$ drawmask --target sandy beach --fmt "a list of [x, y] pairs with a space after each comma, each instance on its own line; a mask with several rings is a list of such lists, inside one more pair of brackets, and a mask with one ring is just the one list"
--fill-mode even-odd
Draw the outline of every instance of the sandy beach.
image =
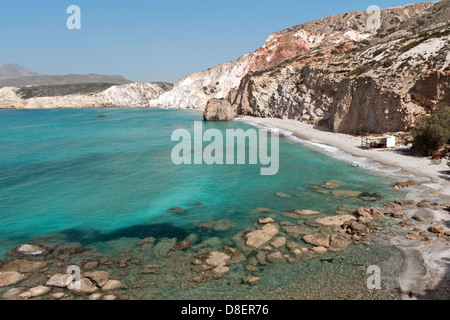
[[394, 150], [378, 149], [369, 149], [361, 148], [361, 138], [345, 134], [335, 133], [329, 130], [322, 128], [318, 128], [310, 124], [292, 120], [269, 118], [258, 118], [245, 116], [239, 119], [247, 123], [269, 128], [277, 128], [281, 130], [291, 132], [300, 139], [337, 148], [356, 157], [360, 157], [372, 159], [383, 165], [398, 168], [419, 178], [426, 178], [430, 181], [422, 184], [437, 191], [441, 195], [450, 197], [450, 175], [446, 172], [450, 172], [449, 168], [444, 162], [439, 165], [432, 164], [429, 158], [421, 157], [417, 157], [400, 153]]
[[[313, 125], [293, 120], [269, 118], [258, 118], [245, 116], [238, 119], [248, 124], [264, 128], [279, 129], [281, 133], [285, 131], [290, 132], [296, 137], [309, 143], [318, 144], [336, 148], [354, 157], [372, 159], [382, 165], [399, 169], [396, 173], [401, 181], [402, 173], [421, 182], [421, 186], [409, 188], [408, 199], [412, 199], [417, 203], [423, 200], [434, 201], [440, 203], [450, 203], [450, 171], [446, 163], [432, 164], [429, 158], [408, 155], [394, 150], [361, 148], [361, 137], [335, 133], [325, 128], [318, 128]], [[411, 241], [406, 238], [407, 232], [415, 226], [413, 224], [389, 239], [390, 243], [401, 249], [404, 254], [404, 261], [401, 272], [398, 276], [398, 283], [404, 299], [443, 299], [443, 297], [450, 297], [449, 287], [450, 281], [450, 248], [448, 240], [440, 238], [428, 244], [421, 241]], [[432, 210], [415, 206], [405, 210], [405, 218], [412, 222], [411, 217], [416, 214], [426, 217], [426, 223], [416, 223], [416, 227], [425, 229], [435, 223], [443, 225], [449, 230], [449, 213], [443, 210]]]

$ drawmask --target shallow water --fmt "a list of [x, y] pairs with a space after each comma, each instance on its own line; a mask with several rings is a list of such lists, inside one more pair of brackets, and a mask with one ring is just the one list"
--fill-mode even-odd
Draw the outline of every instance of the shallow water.
[[[210, 249], [218, 249], [224, 245], [234, 245], [232, 237], [239, 232], [252, 229], [255, 222], [261, 217], [272, 216], [278, 221], [292, 221], [281, 214], [284, 210], [295, 209], [317, 210], [332, 216], [341, 204], [352, 206], [376, 206], [401, 197], [401, 192], [392, 190], [393, 178], [374, 174], [285, 139], [280, 139], [280, 170], [276, 176], [260, 176], [260, 165], [174, 165], [171, 160], [171, 150], [177, 144], [170, 141], [173, 130], [183, 128], [192, 131], [194, 122], [202, 119], [201, 113], [190, 111], [173, 111], [149, 109], [62, 109], [58, 110], [0, 110], [0, 256], [20, 244], [30, 241], [37, 241], [55, 244], [75, 243], [92, 248], [94, 252], [116, 258], [128, 255], [147, 255], [136, 242], [147, 237], [184, 239], [191, 234], [196, 234], [196, 244], [212, 238]], [[272, 296], [274, 286], [287, 288], [294, 284], [288, 278], [299, 271], [286, 263], [283, 268], [276, 266], [268, 266], [260, 285], [267, 286], [267, 295]], [[170, 298], [203, 297], [200, 288], [177, 291], [175, 287], [163, 285], [164, 289], [153, 291], [146, 289], [135, 292], [133, 298]], [[342, 257], [348, 254], [352, 262], [345, 268], [345, 263], [329, 264], [348, 271], [349, 265], [364, 264], [355, 252], [366, 252], [366, 264], [388, 255], [385, 249], [355, 247], [347, 253], [328, 253]], [[360, 197], [336, 197], [327, 189], [325, 194], [310, 188], [321, 185], [331, 180], [336, 181], [339, 190], [351, 190], [364, 192]], [[231, 228], [221, 232], [199, 229], [198, 225], [211, 219], [231, 221]], [[204, 129], [215, 128], [221, 130], [252, 127], [240, 122], [204, 123]], [[315, 269], [318, 275], [325, 264], [314, 258], [302, 270], [310, 278]], [[257, 296], [254, 288], [232, 293], [227, 291], [224, 295], [264, 297], [262, 289]], [[130, 268], [121, 276], [134, 281], [141, 276]], [[254, 211], [260, 206], [275, 210], [264, 215]], [[148, 255], [144, 260], [160, 262], [161, 257]], [[169, 210], [175, 206], [184, 208], [183, 215]], [[398, 263], [399, 254], [392, 250], [391, 254]], [[279, 191], [290, 196], [283, 198], [276, 196]], [[187, 251], [182, 259], [192, 258]], [[98, 114], [105, 114], [107, 118], [98, 118]]]

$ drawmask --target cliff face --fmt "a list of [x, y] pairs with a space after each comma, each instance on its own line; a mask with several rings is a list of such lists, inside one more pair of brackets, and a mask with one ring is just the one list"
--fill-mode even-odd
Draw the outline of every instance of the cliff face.
[[368, 28], [367, 20], [372, 18], [368, 12], [356, 12], [330, 17], [302, 25], [271, 35], [264, 46], [248, 57], [247, 71], [238, 87], [231, 89], [227, 97], [236, 115], [285, 118], [311, 122], [332, 128], [336, 132], [357, 134], [367, 132], [383, 132], [407, 130], [414, 126], [416, 119], [428, 113], [438, 112], [443, 106], [450, 104], [449, 94], [449, 44], [450, 40], [448, 19], [450, 1], [429, 2], [381, 10], [379, 27], [376, 31]]
[[[311, 22], [272, 34], [263, 46], [254, 52], [243, 56], [235, 61], [223, 64], [203, 72], [196, 73], [185, 78], [176, 83], [173, 90], [150, 102], [150, 106], [165, 108], [191, 108], [204, 109], [209, 99], [221, 99], [226, 97], [232, 90], [238, 88], [244, 76], [250, 72], [260, 71], [277, 66], [284, 61], [298, 56], [316, 48], [351, 41], [360, 41], [370, 38], [375, 32], [367, 22], [370, 16], [367, 12], [358, 12], [337, 15]], [[397, 26], [409, 17], [417, 14], [422, 10], [429, 7], [434, 3], [426, 2], [387, 10], [383, 10], [381, 25]]]
[[28, 99], [21, 98], [20, 89], [13, 87], [0, 88], [0, 108], [15, 108], [20, 109], [25, 108], [29, 109], [46, 108], [65, 108], [108, 107], [148, 107], [148, 101], [157, 98], [172, 87], [162, 83], [131, 83], [126, 85], [112, 86], [105, 90], [97, 93], [85, 94], [75, 94], [56, 96], [33, 97]]

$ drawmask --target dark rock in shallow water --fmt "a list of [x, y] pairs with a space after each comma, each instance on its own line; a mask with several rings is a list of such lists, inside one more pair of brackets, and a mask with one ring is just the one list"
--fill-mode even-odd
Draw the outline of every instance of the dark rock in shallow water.
[[183, 208], [179, 207], [173, 207], [169, 209], [171, 210], [169, 211], [171, 211], [178, 214], [182, 214], [186, 211]]
[[183, 251], [188, 249], [193, 246], [191, 241], [183, 241], [175, 244], [175, 246], [170, 249], [169, 252], [175, 252], [179, 250], [183, 250]]
[[142, 274], [160, 274], [162, 271], [162, 266], [160, 265], [150, 265], [143, 267], [140, 272]]
[[14, 271], [10, 271], [6, 272], [0, 272], [0, 287], [7, 287], [11, 285], [15, 284], [27, 278], [27, 276], [18, 272]]

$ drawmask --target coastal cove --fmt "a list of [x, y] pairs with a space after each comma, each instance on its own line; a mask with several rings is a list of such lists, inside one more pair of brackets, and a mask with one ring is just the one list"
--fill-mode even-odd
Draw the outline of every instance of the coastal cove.
[[[396, 170], [390, 171], [359, 158], [361, 164], [374, 165], [375, 170], [353, 166], [343, 159], [337, 159], [291, 139], [280, 139], [280, 170], [276, 176], [260, 176], [259, 166], [245, 165], [174, 165], [169, 155], [176, 144], [170, 140], [172, 132], [179, 128], [193, 129], [194, 122], [202, 119], [199, 111], [165, 110], [147, 108], [125, 109], [0, 110], [0, 146], [2, 150], [0, 181], [0, 253], [3, 257], [0, 270], [7, 271], [11, 263], [19, 264], [31, 260], [43, 263], [36, 272], [22, 272], [28, 276], [15, 284], [0, 287], [0, 297], [14, 287], [26, 292], [39, 285], [46, 285], [54, 274], [64, 274], [69, 265], [78, 265], [82, 272], [107, 272], [109, 278], [122, 283], [107, 290], [101, 285], [91, 293], [108, 292], [122, 299], [214, 299], [234, 298], [249, 299], [399, 299], [399, 277], [406, 255], [391, 242], [392, 231], [402, 234], [401, 220], [388, 216], [374, 223], [372, 237], [337, 248], [327, 243], [325, 253], [315, 249], [321, 246], [304, 241], [306, 235], [328, 233], [343, 241], [332, 227], [315, 224], [317, 218], [352, 215], [358, 207], [382, 207], [399, 199], [427, 200], [437, 184], [439, 193], [448, 189], [448, 182], [420, 180], [420, 198], [415, 189], [393, 190], [394, 183], [413, 177]], [[277, 231], [255, 251], [242, 241], [254, 230], [270, 229]], [[368, 290], [366, 268], [377, 264], [382, 270], [382, 290]], [[239, 128], [245, 130], [253, 127], [241, 121], [204, 123], [204, 129], [213, 128], [222, 131]], [[50, 299], [60, 292], [64, 298], [87, 298], [86, 292], [75, 292], [57, 287], [39, 297]], [[25, 243], [39, 244], [44, 250], [37, 255], [19, 255], [11, 250]], [[293, 132], [283, 119], [278, 123], [249, 118], [245, 119], [272, 128]], [[321, 214], [309, 216], [303, 211], [308, 210]], [[448, 201], [434, 197], [435, 201]]]

